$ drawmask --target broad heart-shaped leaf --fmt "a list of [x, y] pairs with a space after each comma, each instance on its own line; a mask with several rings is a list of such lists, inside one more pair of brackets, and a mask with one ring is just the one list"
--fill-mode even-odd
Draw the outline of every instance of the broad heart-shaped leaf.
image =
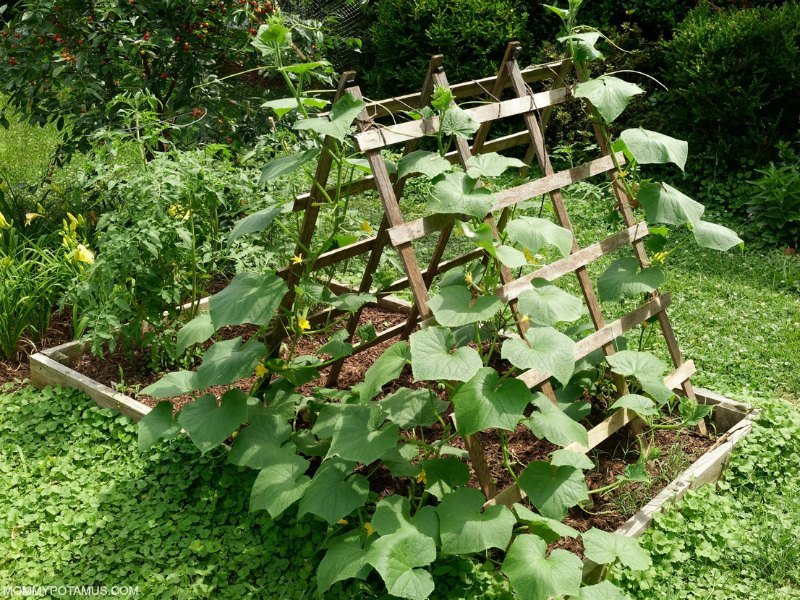
[[404, 527], [393, 534], [382, 536], [373, 543], [368, 553], [367, 560], [381, 576], [389, 593], [394, 596], [414, 600], [425, 600], [435, 588], [431, 573], [421, 568], [433, 562], [436, 557], [436, 544], [431, 538], [410, 527]]
[[536, 535], [525, 534], [517, 537], [509, 549], [501, 568], [502, 572], [508, 577], [516, 597], [522, 600], [547, 600], [551, 598], [561, 598], [565, 595], [575, 595], [579, 593], [582, 577], [582, 561], [574, 554], [562, 549], [555, 549], [546, 557], [547, 543]]
[[356, 99], [352, 94], [346, 93], [333, 106], [328, 117], [309, 118], [296, 121], [293, 128], [300, 130], [311, 130], [325, 136], [330, 136], [342, 142], [350, 131], [351, 125], [365, 105], [364, 101]]
[[340, 310], [353, 314], [364, 305], [371, 302], [376, 302], [376, 295], [365, 293], [345, 293], [331, 299], [329, 304]]
[[252, 419], [248, 426], [239, 433], [234, 442], [228, 455], [228, 462], [240, 466], [245, 466], [256, 469], [263, 469], [285, 458], [287, 454], [294, 455], [295, 449], [293, 444], [283, 445], [289, 438], [292, 432], [287, 420], [279, 416], [272, 414], [256, 416]]
[[[288, 65], [280, 67], [277, 70], [284, 72], [299, 74], [303, 74], [320, 68], [327, 71], [332, 71], [331, 63], [325, 60], [320, 61], [306, 62]], [[312, 98], [302, 98], [304, 106], [306, 104], [305, 100], [319, 100]], [[323, 106], [327, 104], [325, 101]]]
[[250, 512], [266, 509], [273, 519], [277, 518], [288, 508], [303, 497], [310, 484], [311, 480], [305, 473], [310, 463], [297, 454], [283, 453], [275, 458], [271, 464], [260, 471], [252, 487], [250, 499]]
[[440, 533], [442, 554], [471, 554], [492, 548], [505, 549], [511, 539], [512, 531], [516, 521], [515, 517], [505, 505], [497, 504], [482, 511], [482, 507], [486, 499], [480, 491], [472, 488], [460, 488], [444, 497], [437, 508], [440, 522]]
[[562, 448], [552, 453], [550, 464], [553, 466], [567, 466], [583, 470], [593, 469], [596, 465], [584, 453], [571, 451], [565, 448]]
[[469, 467], [460, 460], [454, 457], [442, 457], [434, 459], [428, 459], [421, 461], [421, 465], [424, 472], [424, 479], [426, 490], [440, 500], [456, 488], [464, 485], [469, 481], [470, 475]]
[[698, 424], [702, 419], [711, 414], [713, 408], [709, 405], [701, 404], [687, 398], [682, 398], [679, 407], [679, 411], [685, 425], [686, 426], [693, 426]]
[[289, 208], [289, 204], [276, 204], [251, 214], [236, 222], [228, 238], [229, 245], [244, 235], [263, 231], [269, 228], [272, 223], [279, 214], [286, 212]]
[[439, 293], [430, 299], [429, 306], [439, 324], [448, 327], [459, 327], [478, 322], [489, 320], [504, 307], [502, 300], [493, 294], [480, 296], [474, 298], [472, 292], [464, 285], [450, 285], [440, 289]]
[[536, 461], [529, 464], [520, 476], [517, 483], [522, 490], [527, 494], [531, 501], [543, 516], [559, 520], [563, 519], [568, 509], [588, 499], [588, 492], [582, 471], [573, 467], [565, 466], [555, 467], [546, 462]]
[[495, 257], [505, 266], [511, 269], [515, 269], [523, 267], [528, 264], [528, 260], [524, 252], [522, 252], [511, 246], [505, 245], [498, 245], [494, 250]]
[[242, 346], [240, 336], [229, 340], [219, 341], [214, 344], [204, 353], [202, 363], [196, 372], [195, 379], [198, 391], [215, 386], [232, 384], [243, 378], [251, 375], [266, 351], [265, 345], [253, 338]]
[[209, 312], [215, 329], [230, 325], [252, 324], [265, 327], [270, 324], [283, 297], [287, 293], [288, 289], [284, 281], [272, 273], [260, 275], [253, 273], [244, 272], [236, 275], [226, 288], [209, 298]]
[[492, 153], [482, 154], [470, 157], [466, 163], [466, 171], [468, 176], [473, 179], [478, 179], [482, 177], [497, 177], [503, 174], [508, 168], [517, 167], [517, 168], [527, 166], [524, 162], [518, 159], [510, 157], [505, 157], [493, 151]]
[[570, 254], [573, 243], [573, 234], [568, 230], [546, 219], [534, 217], [523, 216], [515, 219], [508, 223], [506, 230], [509, 240], [526, 248], [532, 253], [536, 253], [546, 246], [554, 246], [564, 258]]
[[359, 394], [359, 398], [362, 403], [371, 400], [380, 392], [383, 385], [397, 378], [404, 367], [411, 359], [408, 342], [400, 341], [389, 347], [366, 371], [363, 382], [353, 386], [352, 390]]
[[438, 542], [439, 538], [439, 519], [435, 508], [431, 506], [426, 506], [419, 510], [414, 517], [410, 517], [410, 502], [407, 497], [398, 495], [389, 495], [378, 502], [371, 522], [373, 527], [381, 536], [390, 535], [404, 527], [413, 527], [423, 534]]
[[177, 350], [178, 354], [182, 354], [190, 347], [196, 344], [204, 342], [213, 335], [215, 330], [209, 313], [205, 312], [198, 315], [181, 327], [177, 335]]
[[273, 159], [263, 166], [261, 172], [261, 176], [259, 180], [259, 186], [267, 181], [271, 180], [299, 169], [302, 165], [315, 159], [319, 154], [319, 149], [312, 149], [288, 155]]
[[572, 322], [580, 318], [585, 312], [583, 301], [544, 279], [536, 278], [531, 281], [531, 288], [524, 291], [519, 295], [519, 309], [523, 314], [528, 316], [534, 324], [542, 326], [552, 326], [561, 322]]
[[672, 162], [683, 171], [688, 155], [688, 143], [660, 133], [641, 128], [624, 130], [620, 135], [631, 155], [641, 164], [662, 164]]
[[[493, 229], [489, 223], [483, 222], [477, 227], [473, 228], [467, 223], [459, 221], [458, 223], [459, 227], [465, 236], [473, 241], [477, 247], [484, 249], [488, 254], [498, 260], [504, 265], [510, 268], [517, 268], [527, 265], [527, 261], [525, 254], [510, 246], [504, 245], [499, 245], [495, 246], [495, 237]], [[459, 283], [463, 283], [463, 279], [459, 278]]]
[[602, 53], [594, 47], [601, 36], [600, 32], [588, 32], [559, 37], [558, 40], [562, 42], [573, 44], [573, 60], [580, 62], [589, 62], [604, 58]]
[[601, 564], [609, 564], [618, 559], [625, 567], [634, 570], [644, 570], [649, 568], [652, 564], [649, 554], [641, 548], [637, 539], [603, 531], [593, 528], [581, 534], [584, 544], [585, 556], [596, 563]]
[[439, 175], [450, 170], [452, 167], [451, 163], [437, 153], [423, 150], [417, 150], [402, 157], [398, 163], [397, 168], [397, 178], [401, 179], [413, 173], [420, 173], [429, 179], [433, 179]]
[[441, 327], [428, 327], [410, 335], [410, 342], [413, 376], [415, 381], [438, 380], [467, 381], [482, 367], [482, 361], [477, 351], [470, 347], [460, 347], [454, 352], [450, 352], [454, 342], [453, 333], [448, 329]]
[[279, 119], [286, 114], [299, 108], [300, 104], [307, 107], [322, 109], [329, 103], [322, 99], [307, 97], [301, 97], [299, 100], [293, 97], [289, 97], [267, 101], [260, 106], [263, 108], [269, 108], [273, 110]]
[[513, 508], [518, 520], [528, 525], [528, 529], [543, 539], [549, 544], [563, 537], [577, 538], [580, 534], [579, 531], [555, 519], [550, 519], [532, 511], [523, 505], [518, 503], [514, 503]]
[[621, 591], [620, 589], [609, 581], [604, 581], [598, 584], [587, 586], [581, 588], [579, 596], [573, 596], [570, 600], [631, 600], [629, 596]]
[[479, 129], [480, 125], [470, 117], [468, 113], [459, 107], [455, 106], [451, 106], [447, 110], [441, 120], [440, 128], [444, 134], [464, 139], [469, 139]]
[[652, 399], [636, 394], [628, 394], [621, 397], [609, 407], [609, 410], [613, 410], [625, 408], [640, 416], [657, 416], [659, 412]]
[[598, 279], [597, 284], [599, 295], [601, 301], [611, 301], [654, 291], [664, 280], [663, 272], [657, 265], [640, 270], [638, 260], [633, 257], [623, 257], [613, 262]]
[[744, 247], [744, 243], [735, 232], [724, 226], [704, 221], [698, 221], [692, 225], [692, 230], [696, 243], [701, 247], [725, 252], [735, 246]]
[[239, 389], [231, 389], [223, 395], [219, 407], [214, 395], [208, 394], [202, 396], [182, 409], [178, 417], [178, 422], [189, 434], [194, 444], [204, 453], [220, 445], [240, 426], [246, 421], [248, 415], [247, 406], [247, 395]]
[[171, 402], [167, 401], [161, 401], [140, 420], [138, 424], [138, 447], [140, 451], [144, 451], [150, 448], [161, 439], [171, 438], [177, 435], [180, 431], [180, 427], [177, 422], [173, 419], [173, 406]]
[[197, 390], [196, 373], [193, 371], [177, 371], [168, 373], [156, 382], [146, 387], [140, 391], [140, 395], [148, 395], [157, 398], [165, 398], [177, 396]]
[[383, 416], [379, 408], [375, 406], [344, 405], [340, 420], [335, 425], [328, 457], [337, 456], [343, 459], [357, 461], [365, 464], [369, 464], [375, 461], [392, 448], [396, 447], [399, 431], [397, 425], [390, 423], [382, 424]]
[[632, 376], [637, 378], [643, 389], [655, 399], [657, 403], [662, 404], [671, 398], [674, 393], [663, 384], [663, 374], [668, 366], [651, 353], [628, 350], [624, 350], [607, 357], [608, 362], [614, 372], [624, 376]]
[[687, 223], [695, 224], [699, 222], [705, 210], [703, 205], [693, 200], [676, 189], [665, 183], [649, 183], [641, 186], [637, 195], [638, 200], [644, 209], [648, 223], [655, 224], [661, 223], [675, 225], [681, 225]]
[[328, 354], [334, 360], [349, 356], [353, 353], [353, 345], [347, 341], [348, 333], [345, 328], [334, 333], [331, 337], [328, 342], [321, 346], [317, 352], [317, 355]]
[[575, 350], [575, 342], [564, 334], [551, 327], [536, 327], [529, 330], [526, 335], [527, 342], [519, 338], [512, 338], [504, 341], [501, 351], [501, 357], [520, 369], [535, 369], [550, 374], [564, 385], [568, 383], [573, 373], [575, 362], [574, 354]]
[[419, 448], [413, 444], [399, 442], [397, 447], [392, 449], [381, 457], [381, 461], [389, 470], [394, 477], [411, 477], [415, 478], [421, 473], [421, 466], [415, 462], [419, 457]]
[[603, 75], [597, 78], [580, 83], [575, 87], [574, 93], [575, 97], [588, 99], [607, 123], [612, 123], [625, 109], [633, 96], [644, 93], [642, 89], [636, 85], [612, 76]]
[[445, 411], [450, 404], [440, 399], [431, 390], [421, 389], [401, 388], [379, 402], [379, 407], [386, 415], [388, 420], [396, 424], [402, 429], [407, 430], [419, 426], [429, 426], [438, 421], [437, 415]]
[[499, 374], [491, 367], [480, 368], [471, 379], [458, 388], [452, 398], [458, 432], [465, 437], [484, 430], [495, 428], [513, 431], [523, 416], [524, 410], [532, 399], [531, 392], [523, 382], [513, 377], [501, 382]]
[[464, 214], [478, 218], [483, 218], [489, 213], [495, 201], [495, 196], [486, 188], [475, 188], [475, 181], [463, 173], [455, 173], [449, 172], [437, 177], [431, 192], [431, 200], [428, 207], [433, 213]]
[[332, 526], [337, 522], [365, 503], [369, 490], [369, 481], [361, 474], [352, 474], [355, 464], [338, 458], [324, 460], [308, 486], [298, 508], [298, 517], [310, 513], [320, 516]]
[[584, 426], [573, 420], [542, 393], [537, 392], [533, 399], [533, 404], [539, 409], [533, 412], [527, 422], [530, 429], [539, 439], [543, 438], [559, 446], [566, 446], [572, 443], [578, 443], [584, 447], [588, 446], [588, 434]]
[[[366, 548], [360, 531], [353, 530], [327, 543], [327, 550], [317, 569], [317, 582], [318, 592], [320, 596], [336, 582], [354, 578], [365, 580], [371, 570], [367, 561], [368, 545]], [[376, 538], [372, 537], [366, 540], [367, 545]]]

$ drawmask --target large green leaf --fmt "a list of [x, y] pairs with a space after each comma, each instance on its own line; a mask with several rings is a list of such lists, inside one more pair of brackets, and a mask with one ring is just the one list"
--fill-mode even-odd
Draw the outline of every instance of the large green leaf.
[[294, 110], [297, 110], [301, 104], [306, 107], [321, 109], [325, 107], [329, 102], [321, 99], [309, 97], [301, 97], [299, 100], [293, 97], [288, 97], [267, 101], [260, 106], [263, 108], [269, 108], [273, 110], [279, 119], [286, 114]]
[[626, 567], [632, 570], [646, 570], [653, 564], [648, 553], [641, 548], [637, 539], [630, 537], [607, 532], [593, 528], [582, 534], [585, 556], [596, 563], [601, 564], [610, 564], [617, 560]]
[[588, 492], [582, 471], [573, 467], [565, 466], [555, 467], [546, 462], [536, 461], [529, 464], [517, 480], [518, 485], [528, 496], [533, 504], [543, 516], [559, 520], [563, 519], [568, 509], [588, 499]]
[[477, 351], [470, 347], [463, 347], [451, 352], [454, 341], [452, 332], [448, 329], [441, 327], [428, 327], [410, 335], [410, 343], [414, 381], [441, 380], [468, 381], [482, 366], [482, 361]]
[[276, 204], [267, 208], [260, 210], [245, 217], [234, 224], [233, 228], [228, 237], [229, 244], [235, 241], [244, 235], [263, 231], [270, 227], [276, 217], [290, 208], [288, 204]]
[[180, 427], [173, 417], [173, 406], [171, 402], [167, 401], [161, 401], [138, 422], [138, 447], [140, 451], [144, 451], [150, 448], [161, 439], [166, 439], [174, 437], [180, 432]]
[[658, 410], [651, 399], [637, 394], [628, 394], [619, 398], [613, 405], [609, 407], [609, 410], [615, 410], [624, 408], [630, 410], [640, 416], [655, 416], [659, 414]]
[[665, 183], [649, 183], [641, 186], [637, 195], [638, 200], [644, 209], [648, 223], [655, 224], [661, 223], [675, 225], [681, 225], [686, 223], [695, 224], [699, 222], [705, 210], [704, 206], [685, 195], [678, 190]]
[[548, 544], [554, 542], [563, 537], [577, 538], [580, 534], [579, 531], [565, 524], [558, 520], [548, 518], [534, 512], [520, 503], [514, 503], [513, 509], [519, 521], [526, 524], [531, 532], [545, 540]]
[[317, 354], [319, 356], [326, 354], [330, 356], [332, 360], [335, 360], [349, 356], [353, 353], [354, 348], [352, 344], [347, 341], [348, 337], [348, 332], [345, 328], [335, 332], [325, 344], [318, 349]]
[[247, 395], [239, 389], [231, 389], [223, 395], [218, 407], [215, 396], [208, 394], [202, 396], [183, 408], [178, 417], [178, 422], [189, 434], [194, 444], [204, 453], [220, 445], [240, 426], [246, 421], [248, 415], [247, 404]]
[[408, 430], [420, 426], [428, 426], [436, 423], [438, 419], [437, 415], [445, 411], [450, 404], [438, 398], [430, 389], [413, 389], [404, 387], [380, 401], [379, 406], [386, 414], [388, 419], [403, 429]]
[[692, 230], [696, 243], [701, 247], [725, 252], [735, 246], [744, 247], [744, 242], [735, 232], [728, 228], [714, 223], [703, 221], [698, 221], [692, 225]]
[[488, 254], [498, 260], [504, 265], [510, 268], [518, 268], [527, 265], [527, 259], [524, 253], [510, 246], [504, 245], [495, 245], [495, 236], [493, 228], [489, 223], [483, 222], [477, 227], [473, 228], [467, 223], [458, 221], [458, 225], [465, 236], [473, 241], [477, 247], [484, 249]]
[[388, 451], [396, 446], [399, 430], [396, 424], [390, 423], [382, 423], [384, 418], [380, 409], [376, 406], [345, 405], [339, 420], [335, 425], [328, 457], [337, 456], [343, 459], [357, 461], [365, 464], [369, 464], [375, 461]]
[[446, 135], [454, 136], [458, 138], [469, 139], [479, 129], [480, 125], [470, 117], [468, 113], [459, 107], [455, 106], [451, 106], [442, 117], [440, 127], [442, 132]]
[[252, 487], [250, 499], [250, 511], [267, 510], [270, 516], [274, 519], [278, 517], [288, 508], [303, 497], [311, 482], [310, 478], [305, 474], [309, 465], [308, 461], [296, 454], [284, 453], [274, 459], [271, 464], [260, 471]]
[[197, 389], [201, 390], [220, 385], [228, 385], [253, 374], [256, 366], [264, 355], [266, 351], [265, 345], [253, 338], [243, 345], [241, 343], [241, 337], [214, 343], [204, 354], [202, 363], [196, 372], [195, 378]]
[[319, 149], [311, 149], [304, 151], [273, 159], [262, 167], [259, 185], [261, 185], [267, 181], [295, 171], [305, 164], [315, 159], [319, 154]]
[[547, 544], [538, 536], [526, 534], [517, 537], [509, 549], [501, 568], [502, 572], [508, 577], [517, 598], [521, 600], [547, 600], [551, 598], [561, 598], [565, 595], [575, 595], [579, 593], [582, 577], [582, 561], [574, 554], [562, 549], [555, 549], [547, 556]]
[[603, 75], [597, 78], [580, 83], [575, 87], [574, 93], [575, 97], [588, 99], [607, 123], [612, 123], [625, 109], [633, 96], [644, 93], [644, 91], [636, 85], [612, 76]]
[[411, 174], [420, 173], [429, 179], [433, 179], [444, 172], [449, 171], [452, 167], [451, 163], [440, 155], [439, 153], [421, 150], [417, 150], [402, 157], [398, 163], [397, 168], [397, 172], [398, 180]]
[[558, 38], [559, 41], [572, 44], [572, 55], [574, 60], [580, 62], [590, 62], [596, 60], [601, 60], [604, 58], [602, 53], [594, 47], [602, 35], [598, 32], [584, 32], [561, 37]]
[[551, 327], [536, 327], [529, 330], [526, 335], [527, 342], [519, 338], [511, 338], [504, 341], [501, 351], [501, 357], [520, 369], [534, 369], [551, 375], [564, 385], [568, 383], [573, 373], [575, 362], [574, 354], [575, 350], [575, 342], [564, 334]]
[[524, 216], [515, 219], [508, 223], [506, 230], [509, 240], [526, 248], [532, 253], [536, 253], [546, 246], [555, 246], [563, 257], [569, 256], [572, 249], [573, 241], [573, 234], [568, 230], [546, 219], [535, 217]]
[[410, 527], [405, 527], [392, 534], [381, 537], [373, 543], [369, 551], [367, 560], [381, 576], [389, 593], [394, 596], [414, 600], [425, 600], [435, 588], [431, 574], [426, 570], [421, 568], [430, 564], [436, 559], [436, 544], [431, 538]]
[[177, 335], [177, 350], [178, 354], [182, 354], [190, 347], [196, 344], [204, 342], [210, 338], [214, 333], [215, 329], [211, 321], [210, 313], [206, 312], [199, 314], [180, 328]]
[[448, 327], [459, 327], [481, 321], [488, 321], [504, 307], [502, 300], [493, 294], [474, 297], [470, 289], [465, 285], [450, 285], [440, 289], [439, 293], [430, 299], [429, 306], [439, 324]]
[[482, 512], [482, 507], [486, 499], [480, 491], [472, 488], [460, 488], [444, 497], [437, 509], [439, 517], [442, 554], [471, 554], [494, 548], [504, 550], [510, 542], [513, 528], [516, 523], [515, 517], [505, 505], [500, 504], [492, 506]]
[[283, 297], [287, 293], [288, 289], [284, 281], [272, 273], [260, 275], [253, 273], [244, 272], [237, 274], [225, 289], [210, 297], [209, 302], [209, 312], [215, 329], [230, 325], [252, 324], [265, 327], [270, 324]]
[[575, 296], [571, 295], [545, 279], [536, 278], [531, 281], [531, 288], [524, 291], [518, 296], [518, 305], [520, 312], [528, 316], [534, 324], [542, 326], [552, 326], [561, 322], [572, 322], [580, 318], [585, 312], [583, 301]]
[[360, 402], [365, 402], [375, 397], [381, 390], [382, 386], [398, 377], [404, 367], [411, 359], [408, 342], [400, 341], [389, 347], [366, 371], [363, 382], [353, 386], [352, 390], [359, 394]]
[[411, 504], [407, 497], [398, 495], [391, 495], [380, 500], [376, 506], [371, 522], [373, 527], [381, 536], [390, 535], [405, 527], [413, 527], [423, 534], [438, 542], [439, 538], [439, 519], [435, 508], [431, 506], [426, 506], [417, 511], [414, 517], [410, 516]]
[[481, 177], [497, 177], [503, 174], [508, 168], [517, 167], [517, 168], [526, 166], [524, 162], [516, 158], [506, 157], [494, 152], [490, 153], [482, 154], [470, 157], [466, 163], [466, 171], [468, 176], [473, 179], [478, 179]]
[[666, 364], [650, 353], [629, 350], [625, 350], [606, 357], [614, 372], [621, 375], [636, 377], [644, 390], [654, 398], [661, 405], [671, 398], [674, 393], [663, 384], [663, 375], [667, 368]]
[[140, 391], [139, 395], [148, 395], [157, 398], [165, 398], [177, 396], [197, 390], [196, 372], [192, 371], [177, 371], [168, 373], [156, 382], [146, 387]]
[[448, 456], [434, 459], [426, 459], [420, 462], [424, 473], [424, 481], [427, 491], [436, 497], [441, 500], [447, 494], [448, 494], [458, 487], [464, 485], [469, 481], [470, 475], [470, 471], [466, 464], [457, 458]]
[[370, 303], [374, 303], [378, 300], [375, 295], [367, 293], [345, 293], [330, 299], [330, 304], [340, 310], [353, 314], [366, 304]]
[[624, 141], [627, 148], [639, 164], [662, 164], [672, 162], [683, 171], [688, 155], [688, 143], [660, 133], [640, 128], [635, 129], [627, 129], [620, 134], [620, 138]]
[[567, 466], [583, 470], [593, 469], [595, 465], [590, 458], [583, 453], [569, 450], [564, 447], [552, 453], [550, 464], [553, 466]]
[[[322, 596], [334, 583], [353, 578], [365, 580], [371, 570], [367, 559], [368, 547], [365, 547], [361, 532], [354, 530], [327, 543], [327, 551], [317, 567], [317, 586], [319, 595]], [[368, 538], [368, 542], [376, 538]]]
[[612, 301], [654, 291], [664, 280], [663, 272], [660, 267], [656, 266], [640, 269], [637, 259], [633, 257], [624, 257], [613, 262], [598, 279], [597, 284], [599, 295], [601, 301]]
[[543, 438], [559, 446], [566, 446], [573, 443], [578, 443], [584, 447], [588, 446], [588, 434], [584, 426], [573, 420], [549, 399], [541, 393], [537, 392], [532, 401], [538, 410], [533, 412], [527, 422], [532, 432], [539, 438]]
[[524, 410], [532, 399], [531, 392], [522, 381], [512, 378], [501, 381], [498, 373], [493, 368], [485, 367], [480, 369], [471, 379], [459, 387], [452, 397], [458, 432], [464, 437], [487, 429], [496, 428], [513, 431], [523, 416]]
[[258, 469], [263, 469], [276, 462], [284, 459], [286, 454], [294, 454], [295, 450], [294, 445], [290, 443], [284, 446], [292, 432], [289, 422], [280, 416], [272, 415], [260, 415], [253, 418], [245, 429], [238, 434], [228, 454], [228, 463]]
[[324, 460], [308, 486], [298, 508], [298, 517], [311, 513], [319, 516], [326, 520], [329, 524], [333, 525], [356, 509], [365, 503], [369, 490], [369, 482], [362, 474], [352, 474], [355, 464], [338, 458]]
[[598, 584], [582, 587], [579, 596], [571, 598], [571, 600], [631, 600], [629, 596], [621, 591], [620, 589], [609, 581], [604, 581]]
[[489, 213], [495, 201], [493, 194], [486, 188], [475, 188], [475, 181], [463, 173], [445, 173], [437, 177], [431, 192], [431, 200], [429, 206], [430, 210], [435, 213], [458, 214], [464, 214], [478, 218], [483, 218]]
[[328, 117], [309, 118], [296, 121], [293, 128], [300, 130], [311, 130], [325, 136], [329, 136], [342, 142], [350, 131], [353, 122], [365, 105], [364, 101], [356, 99], [352, 94], [346, 93], [333, 106]]

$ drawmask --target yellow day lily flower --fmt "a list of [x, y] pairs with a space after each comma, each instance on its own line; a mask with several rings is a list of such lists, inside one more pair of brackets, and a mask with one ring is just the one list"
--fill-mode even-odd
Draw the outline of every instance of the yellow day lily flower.
[[78, 244], [75, 253], [75, 258], [78, 262], [82, 262], [90, 265], [94, 263], [95, 259], [94, 253], [82, 244]]
[[1, 213], [0, 214], [0, 230], [5, 229], [9, 229], [11, 228], [11, 224], [6, 220], [5, 216]]
[[303, 259], [303, 258], [302, 254], [299, 254], [292, 257], [291, 262], [294, 264], [298, 264], [302, 263]]
[[26, 213], [26, 217], [25, 226], [30, 226], [30, 225], [34, 219], [43, 217], [43, 215], [38, 213], [31, 212], [27, 212], [29, 213]]
[[665, 264], [666, 260], [670, 253], [669, 251], [661, 251], [663, 252], [658, 252], [653, 255], [652, 259], [653, 263], [662, 265]]
[[310, 323], [306, 318], [302, 316], [298, 316], [297, 319], [297, 323], [300, 330], [303, 331], [309, 330], [311, 328], [311, 324]]
[[369, 537], [374, 534], [376, 530], [375, 530], [371, 524], [371, 522], [365, 522], [363, 526], [367, 533], [367, 537]]
[[260, 378], [265, 376], [267, 374], [267, 370], [265, 366], [263, 364], [259, 363], [255, 368], [255, 375]]

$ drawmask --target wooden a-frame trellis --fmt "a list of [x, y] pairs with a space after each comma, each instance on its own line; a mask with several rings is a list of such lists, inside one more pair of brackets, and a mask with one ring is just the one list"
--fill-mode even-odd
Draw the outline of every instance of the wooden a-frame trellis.
[[[595, 331], [575, 344], [576, 361], [601, 348], [606, 355], [614, 354], [614, 340], [629, 330], [655, 317], [658, 321], [675, 368], [663, 381], [669, 389], [681, 389], [685, 397], [696, 398], [689, 378], [696, 372], [692, 361], [684, 362], [666, 311], [671, 296], [654, 291], [645, 303], [626, 315], [607, 324], [586, 269], [590, 262], [630, 244], [642, 269], [650, 265], [642, 239], [649, 233], [646, 223], [636, 221], [622, 184], [618, 181], [615, 162], [622, 165], [626, 159], [621, 152], [612, 157], [599, 127], [593, 125], [601, 157], [565, 171], [554, 172], [544, 140], [545, 126], [553, 107], [572, 98], [567, 80], [573, 64], [566, 60], [521, 70], [517, 61], [520, 45], [514, 41], [509, 44], [496, 77], [451, 86], [455, 98], [484, 95], [487, 102], [466, 111], [480, 126], [471, 144], [459, 138], [447, 158], [463, 165], [474, 154], [501, 150], [527, 143], [526, 163], [535, 159], [543, 176], [494, 194], [496, 202], [485, 219], [497, 237], [504, 229], [512, 207], [535, 197], [548, 194], [559, 225], [573, 232], [571, 221], [560, 188], [606, 172], [626, 229], [582, 249], [573, 236], [572, 254], [518, 278], [506, 268], [501, 269], [501, 285], [495, 292], [516, 314], [516, 300], [535, 277], [551, 281], [570, 273], [576, 274]], [[382, 126], [376, 120], [412, 108], [421, 108], [427, 104], [436, 86], [449, 87], [441, 56], [433, 56], [420, 93], [367, 104], [357, 119], [356, 147], [366, 155], [372, 175], [350, 187], [349, 194], [376, 188], [385, 212], [376, 236], [319, 256], [312, 267], [313, 271], [362, 254], [369, 254], [360, 285], [353, 291], [368, 292], [383, 250], [390, 244], [398, 254], [406, 276], [381, 291], [389, 292], [410, 288], [415, 299], [406, 322], [383, 331], [376, 339], [356, 346], [356, 352], [396, 337], [408, 337], [418, 324], [426, 325], [435, 322], [429, 306], [429, 289], [436, 275], [484, 256], [481, 248], [446, 261], [442, 261], [457, 215], [438, 214], [405, 222], [401, 202], [406, 179], [392, 180], [380, 150], [403, 143], [403, 155], [414, 151], [423, 137], [438, 132], [437, 117]], [[295, 210], [305, 210], [299, 247], [310, 244], [323, 195], [318, 191], [326, 188], [332, 162], [323, 154], [317, 167], [315, 187], [309, 194], [296, 198]], [[525, 496], [515, 484], [496, 494], [479, 442], [472, 437], [465, 441], [487, 502], [511, 504]], [[636, 425], [636, 414], [623, 408], [588, 431], [588, 447], [573, 444], [569, 449], [586, 452], [627, 424]], [[523, 117], [526, 130], [489, 141], [488, 135], [493, 122], [511, 117]], [[549, 374], [532, 368], [518, 376], [530, 389], [537, 388], [554, 400]], [[412, 242], [430, 234], [438, 234], [438, 240], [426, 268], [421, 268]], [[337, 98], [345, 92], [362, 99], [361, 89], [353, 83], [354, 75], [346, 72], [340, 81]], [[534, 93], [529, 86], [530, 82], [552, 80], [550, 90]], [[282, 272], [290, 284], [296, 282], [301, 271], [298, 265]], [[352, 337], [358, 323], [358, 313], [347, 321], [346, 329]], [[328, 384], [335, 383], [342, 361], [333, 365]], [[527, 325], [518, 318], [519, 333], [524, 335]], [[514, 97], [501, 100], [505, 89], [510, 88]], [[330, 310], [316, 317], [325, 319]]]

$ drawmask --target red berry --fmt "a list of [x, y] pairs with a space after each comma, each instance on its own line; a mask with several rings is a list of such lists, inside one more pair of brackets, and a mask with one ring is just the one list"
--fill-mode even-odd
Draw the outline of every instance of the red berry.
[[8, 63], [13, 66], [17, 64], [17, 62], [15, 58], [14, 57], [10, 57]]
[[144, 37], [144, 41], [146, 41], [146, 42], [150, 40], [150, 34], [149, 32], [145, 32]]
[[161, 78], [163, 79], [167, 79], [168, 78], [168, 74], [165, 72], [161, 74]]

